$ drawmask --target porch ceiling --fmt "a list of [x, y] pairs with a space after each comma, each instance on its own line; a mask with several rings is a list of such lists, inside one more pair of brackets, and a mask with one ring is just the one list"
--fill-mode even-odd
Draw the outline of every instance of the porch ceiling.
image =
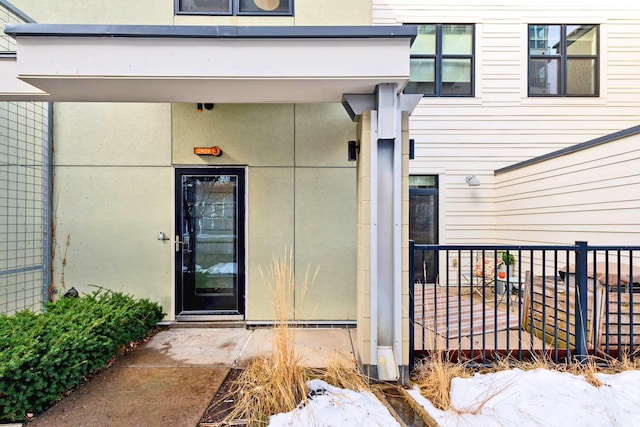
[[415, 34], [415, 27], [211, 27], [177, 26], [113, 26], [77, 25], [8, 24], [4, 31], [16, 39], [17, 55], [0, 60], [0, 100], [26, 99], [56, 101], [272, 103], [285, 102], [340, 102], [344, 93], [371, 94], [378, 83], [396, 83], [401, 90], [409, 79], [409, 49]]

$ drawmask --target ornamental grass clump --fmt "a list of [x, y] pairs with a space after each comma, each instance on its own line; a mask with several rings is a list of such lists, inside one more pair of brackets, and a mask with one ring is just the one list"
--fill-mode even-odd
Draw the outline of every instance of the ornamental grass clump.
[[[273, 258], [269, 269], [265, 271], [260, 267], [259, 271], [269, 293], [275, 323], [273, 328], [272, 347], [269, 356], [256, 359], [247, 369], [242, 372], [231, 389], [229, 398], [234, 400], [235, 404], [233, 409], [225, 418], [222, 425], [233, 425], [235, 420], [243, 419], [251, 425], [266, 425], [271, 414], [290, 411], [306, 398], [308, 392], [306, 381], [311, 378], [311, 371], [302, 365], [301, 357], [295, 352], [295, 328], [290, 327], [289, 320], [295, 318], [294, 298], [296, 289], [293, 256], [293, 251], [285, 252], [284, 256]], [[309, 283], [309, 274], [308, 269], [300, 288], [301, 294], [298, 301], [302, 301]]]
[[455, 378], [467, 378], [472, 376], [473, 374], [466, 364], [460, 362], [456, 363], [447, 360], [439, 353], [437, 353], [419, 362], [416, 366], [413, 373], [412, 380], [419, 386], [421, 394], [426, 398], [437, 408], [443, 410], [448, 410], [450, 407], [450, 393], [451, 381]]
[[318, 269], [311, 277], [308, 269], [298, 287], [296, 287], [293, 252], [289, 250], [280, 258], [274, 256], [268, 269], [264, 271], [260, 266], [259, 271], [268, 291], [274, 318], [274, 325], [272, 331], [272, 346], [269, 356], [255, 359], [249, 367], [242, 372], [234, 383], [225, 399], [234, 401], [234, 407], [218, 425], [237, 425], [248, 424], [254, 426], [268, 425], [270, 415], [291, 411], [307, 400], [309, 390], [305, 382], [313, 378], [320, 378], [335, 386], [357, 390], [368, 389], [367, 378], [359, 371], [355, 362], [337, 354], [331, 357], [326, 370], [316, 370], [303, 366], [302, 357], [296, 353], [295, 344], [296, 328], [291, 326], [291, 320], [301, 318], [294, 305], [297, 291], [297, 306], [302, 306], [308, 287], [314, 283]]

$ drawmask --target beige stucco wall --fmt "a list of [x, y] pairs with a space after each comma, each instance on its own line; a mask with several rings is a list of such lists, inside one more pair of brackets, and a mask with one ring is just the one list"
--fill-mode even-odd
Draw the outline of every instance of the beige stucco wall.
[[294, 15], [273, 17], [263, 16], [212, 16], [174, 15], [174, 0], [138, 0], [134, 1], [116, 0], [107, 3], [99, 0], [67, 0], [63, 1], [21, 0], [13, 0], [12, 3], [40, 23], [92, 24], [129, 24], [186, 25], [276, 25], [280, 26], [301, 25], [371, 25], [372, 19], [371, 0], [350, 0], [346, 2], [342, 0], [294, 0]]
[[[247, 320], [262, 321], [272, 318], [268, 295], [258, 271], [259, 266], [267, 267], [273, 257], [293, 247], [296, 271], [320, 268], [315, 283], [308, 288], [306, 300], [300, 302], [302, 273], [296, 293], [299, 320], [355, 320], [355, 167], [346, 160], [346, 141], [355, 137], [355, 127], [340, 104], [304, 105], [218, 105], [211, 111], [196, 112], [194, 104], [65, 104], [55, 114], [55, 203], [57, 240], [54, 277], [56, 285], [74, 286], [83, 292], [90, 291], [89, 283], [120, 290], [160, 301], [171, 319], [173, 312], [172, 244], [156, 240], [159, 230], [171, 235], [173, 227], [173, 166], [230, 165], [247, 167]], [[220, 158], [193, 155], [193, 147], [219, 145], [224, 151]], [[70, 245], [66, 248], [66, 236], [70, 236]]]
[[371, 0], [324, 0], [320, 1], [314, 0], [295, 0], [295, 25], [371, 25], [372, 21], [372, 9]]
[[174, 23], [179, 25], [267, 25], [288, 26], [293, 25], [298, 26], [321, 25], [372, 25], [372, 13], [371, 0], [350, 0], [346, 2], [342, 0], [294, 0], [294, 15], [273, 17], [263, 16], [199, 16], [179, 15], [175, 16]]
[[[266, 270], [274, 256], [282, 256], [287, 248], [293, 248], [297, 276], [296, 295], [296, 318], [300, 320], [355, 320], [355, 167], [346, 160], [347, 140], [355, 138], [355, 127], [340, 104], [321, 104], [307, 105], [279, 104], [260, 105], [220, 104], [210, 111], [196, 112], [194, 104], [173, 104], [173, 164], [178, 165], [248, 166], [247, 192], [248, 233], [247, 284], [247, 320], [264, 321], [272, 318], [268, 295], [258, 269]], [[222, 157], [201, 157], [193, 154], [193, 147], [218, 145], [223, 151]], [[305, 299], [301, 301], [304, 273], [308, 267], [311, 273], [319, 269], [314, 283], [308, 286]]]
[[144, 24], [169, 25], [173, 23], [173, 0], [138, 0], [134, 1], [116, 0], [105, 2], [101, 0], [59, 0], [53, 1], [31, 0], [10, 0], [13, 4], [39, 23], [84, 24]]
[[299, 304], [302, 316], [322, 319], [342, 319], [355, 320], [356, 304], [356, 227], [356, 181], [355, 164], [347, 161], [347, 141], [355, 138], [356, 126], [348, 117], [342, 106], [337, 104], [297, 104], [295, 109], [296, 206], [296, 247], [298, 254], [296, 261], [296, 271], [319, 268], [315, 284], [308, 289], [306, 300]]
[[171, 127], [170, 104], [73, 104], [55, 104], [54, 111], [54, 215], [56, 240], [53, 279], [56, 286], [75, 287], [83, 293], [94, 290], [88, 285], [96, 285], [115, 290], [122, 290], [141, 297], [148, 297], [160, 302], [167, 313], [171, 312], [172, 290], [171, 274], [172, 245], [157, 239], [158, 231], [171, 234], [173, 217], [173, 173], [171, 165]]

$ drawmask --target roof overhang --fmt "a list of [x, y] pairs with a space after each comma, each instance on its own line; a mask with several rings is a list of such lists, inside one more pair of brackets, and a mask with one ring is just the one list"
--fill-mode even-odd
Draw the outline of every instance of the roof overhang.
[[101, 102], [212, 102], [217, 103], [340, 102], [343, 94], [372, 94], [379, 83], [395, 83], [400, 91], [409, 79], [409, 50], [416, 33], [415, 26], [339, 27], [264, 27], [126, 26], [21, 24], [7, 24], [4, 32], [16, 39], [17, 55], [0, 57], [0, 100], [94, 101]]

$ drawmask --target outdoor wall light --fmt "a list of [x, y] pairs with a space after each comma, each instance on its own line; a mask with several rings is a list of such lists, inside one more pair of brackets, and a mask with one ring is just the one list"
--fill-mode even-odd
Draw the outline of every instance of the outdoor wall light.
[[480, 185], [480, 181], [476, 175], [469, 175], [465, 177], [465, 179], [466, 183], [470, 186], [478, 186]]
[[209, 111], [213, 109], [215, 104], [213, 103], [197, 103], [196, 106], [196, 111], [198, 112], [202, 112], [204, 106], [204, 109], [209, 110]]
[[348, 161], [352, 162], [357, 160], [357, 155], [358, 157], [360, 147], [357, 141], [351, 140], [352, 141], [348, 141]]

